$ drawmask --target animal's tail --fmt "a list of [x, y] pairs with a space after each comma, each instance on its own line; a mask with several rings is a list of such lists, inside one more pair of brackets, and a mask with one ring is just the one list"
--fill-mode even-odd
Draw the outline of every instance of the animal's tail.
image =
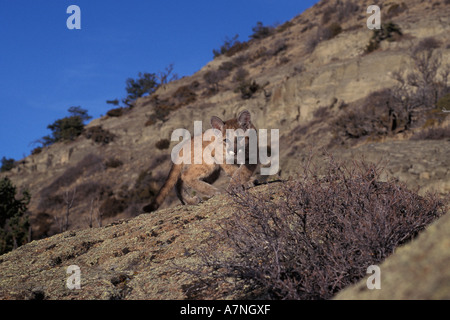
[[157, 210], [164, 201], [168, 194], [174, 186], [178, 180], [181, 174], [183, 164], [173, 164], [166, 180], [166, 181], [159, 191], [158, 193], [151, 203], [143, 207], [143, 211], [148, 213]]

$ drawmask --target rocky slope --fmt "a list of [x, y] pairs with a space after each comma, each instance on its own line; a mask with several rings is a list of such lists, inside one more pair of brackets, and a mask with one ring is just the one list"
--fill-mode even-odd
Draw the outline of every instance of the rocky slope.
[[381, 289], [368, 290], [366, 283], [367, 279], [362, 280], [357, 284], [340, 292], [334, 299], [350, 300], [355, 299], [404, 300], [408, 299], [415, 300], [448, 300], [450, 297], [450, 270], [447, 265], [450, 261], [449, 249], [450, 241], [450, 215], [447, 213], [446, 215], [434, 223], [413, 242], [400, 248], [391, 256], [386, 261], [380, 265], [381, 283]]
[[[197, 251], [215, 234], [223, 220], [230, 217], [232, 202], [229, 195], [219, 195], [197, 206], [178, 206], [161, 210], [154, 214], [144, 214], [130, 220], [120, 220], [104, 227], [65, 232], [39, 241], [34, 241], [0, 257], [0, 299], [7, 299], [165, 299], [175, 300], [197, 297], [204, 299], [225, 299], [242, 298], [241, 293], [220, 286], [210, 290], [194, 275], [185, 271], [202, 264]], [[449, 244], [450, 240], [450, 211], [430, 226], [416, 239], [400, 248], [380, 265], [381, 273], [381, 290], [368, 290], [364, 279], [354, 286], [340, 292], [335, 299], [450, 299], [450, 288], [448, 264], [450, 260]], [[72, 273], [67, 273], [68, 268], [73, 265], [80, 267], [80, 289], [68, 289], [67, 282]], [[274, 183], [256, 187], [254, 192], [269, 193], [280, 188]]]
[[[392, 71], [412, 66], [408, 51], [426, 37], [434, 37], [440, 44], [435, 50], [441, 55], [443, 62], [450, 61], [450, 6], [447, 1], [418, 1], [403, 3], [399, 1], [380, 1], [383, 22], [391, 20], [402, 29], [402, 39], [381, 42], [379, 49], [367, 54], [365, 50], [373, 34], [366, 26], [366, 8], [372, 1], [362, 1], [345, 5], [322, 1], [295, 18], [267, 38], [249, 41], [247, 48], [230, 57], [223, 55], [213, 60], [195, 74], [172, 82], [160, 88], [154, 95], [137, 100], [134, 106], [119, 117], [106, 116], [92, 121], [86, 129], [101, 127], [114, 135], [113, 141], [106, 144], [97, 143], [83, 135], [71, 143], [58, 143], [20, 161], [18, 167], [5, 174], [21, 189], [29, 189], [32, 195], [30, 208], [34, 240], [58, 233], [64, 209], [64, 196], [76, 190], [76, 197], [70, 215], [69, 231], [40, 241], [35, 241], [7, 255], [0, 257], [0, 295], [4, 298], [26, 298], [40, 296], [55, 298], [185, 298], [183, 286], [192, 283], [192, 279], [172, 268], [173, 263], [196, 258], [189, 255], [190, 250], [208, 236], [199, 230], [228, 215], [225, 196], [216, 197], [198, 207], [181, 207], [173, 195], [168, 199], [160, 211], [153, 215], [140, 215], [142, 204], [149, 201], [164, 179], [170, 167], [170, 150], [177, 142], [172, 142], [168, 149], [155, 147], [160, 140], [169, 139], [175, 128], [186, 128], [192, 132], [194, 120], [202, 120], [205, 130], [213, 114], [227, 120], [245, 108], [251, 111], [256, 128], [280, 129], [280, 172], [274, 177], [256, 177], [260, 180], [285, 178], [298, 173], [298, 168], [311, 149], [316, 150], [324, 147], [338, 157], [349, 160], [362, 156], [371, 161], [388, 160], [386, 172], [412, 188], [421, 187], [421, 192], [435, 191], [446, 197], [450, 191], [450, 140], [424, 141], [408, 140], [413, 131], [388, 135], [371, 141], [359, 139], [356, 143], [334, 144], [333, 121], [363, 101], [371, 92], [394, 86]], [[70, 263], [80, 265], [85, 283], [81, 292], [65, 289], [65, 270]], [[247, 71], [246, 79], [255, 81], [260, 87], [249, 99], [243, 99], [234, 79], [240, 67]], [[211, 94], [211, 84], [205, 80], [205, 73], [230, 68], [228, 77], [220, 81], [217, 93]], [[334, 37], [323, 37], [320, 31], [334, 22], [338, 23], [343, 30]], [[100, 213], [102, 228], [87, 229], [89, 225], [98, 226]], [[216, 184], [223, 186], [228, 181], [222, 176]], [[112, 160], [120, 160], [117, 166], [107, 164]], [[325, 116], [318, 113], [326, 108]]]

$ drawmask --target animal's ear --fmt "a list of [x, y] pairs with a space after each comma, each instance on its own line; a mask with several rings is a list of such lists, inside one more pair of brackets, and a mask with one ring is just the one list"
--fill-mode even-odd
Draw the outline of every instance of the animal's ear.
[[223, 131], [224, 123], [221, 119], [215, 116], [214, 115], [211, 119], [211, 125], [213, 129], [216, 129], [221, 131], [221, 132]]
[[245, 110], [238, 115], [237, 120], [239, 124], [244, 131], [248, 129], [249, 129], [251, 121], [251, 116], [249, 111]]

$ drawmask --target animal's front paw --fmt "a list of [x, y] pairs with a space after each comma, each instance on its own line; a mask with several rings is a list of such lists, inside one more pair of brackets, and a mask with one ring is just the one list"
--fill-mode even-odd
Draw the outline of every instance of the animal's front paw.
[[242, 190], [243, 186], [241, 184], [237, 183], [230, 183], [227, 188], [228, 189], [226, 189], [228, 193], [234, 192], [240, 190]]
[[191, 197], [190, 197], [188, 201], [187, 200], [187, 204], [192, 205], [196, 205], [200, 203], [201, 201], [202, 203], [202, 199], [196, 195]]

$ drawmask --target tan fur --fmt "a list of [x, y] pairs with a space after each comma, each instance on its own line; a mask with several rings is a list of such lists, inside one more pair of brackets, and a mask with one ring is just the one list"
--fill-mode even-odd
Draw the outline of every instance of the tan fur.
[[[190, 188], [203, 195], [207, 198], [209, 198], [222, 192], [212, 185], [204, 181], [218, 170], [223, 169], [227, 175], [231, 177], [229, 188], [239, 185], [244, 185], [248, 183], [251, 177], [257, 168], [257, 164], [244, 164], [240, 165], [234, 164], [218, 164], [214, 163], [210, 164], [205, 163], [199, 164], [194, 164], [194, 156], [192, 151], [191, 160], [191, 164], [173, 164], [167, 179], [156, 196], [151, 203], [143, 208], [143, 212], [151, 212], [157, 210], [164, 201], [171, 189], [175, 186], [176, 192], [178, 197], [183, 204], [196, 204], [201, 201], [199, 195], [190, 196], [186, 188]], [[242, 111], [236, 119], [231, 119], [224, 122], [219, 118], [215, 117], [211, 118], [212, 127], [221, 131], [224, 140], [227, 128], [235, 130], [240, 129], [245, 131], [248, 129], [256, 129], [250, 119], [250, 113], [247, 111]], [[209, 141], [203, 141], [202, 146], [202, 152], [212, 143]], [[191, 150], [194, 150], [194, 137], [188, 142], [191, 143]], [[179, 156], [182, 157], [182, 150]], [[248, 137], [245, 142], [248, 143]], [[245, 149], [248, 150], [248, 144]], [[214, 156], [214, 151], [211, 155]]]

